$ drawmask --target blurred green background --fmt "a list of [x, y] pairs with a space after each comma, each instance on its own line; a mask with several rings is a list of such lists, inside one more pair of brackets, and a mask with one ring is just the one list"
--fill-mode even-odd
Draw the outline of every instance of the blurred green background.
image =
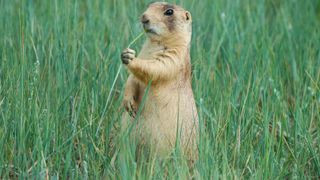
[[[193, 175], [202, 179], [316, 179], [320, 177], [320, 6], [320, 0], [207, 0], [195, 1], [191, 0], [169, 1], [181, 5], [191, 12], [193, 19], [193, 34], [191, 51], [193, 75], [193, 87], [198, 109], [201, 127], [199, 145], [199, 159], [194, 168], [195, 173], [189, 171], [186, 161], [176, 153], [168, 160], [154, 159], [150, 161], [136, 162], [134, 157], [135, 146], [124, 137], [109, 147], [110, 138], [119, 136], [119, 122], [122, 112], [121, 103], [124, 84], [128, 75], [124, 67], [116, 78], [120, 65], [120, 53], [142, 30], [138, 19], [150, 1], [108, 0], [1, 0], [0, 5], [0, 179], [19, 178], [34, 178], [67, 179], [84, 178], [140, 179], [179, 178], [184, 179]], [[132, 46], [138, 53], [143, 41], [143, 37]], [[117, 154], [119, 148], [124, 150]]]

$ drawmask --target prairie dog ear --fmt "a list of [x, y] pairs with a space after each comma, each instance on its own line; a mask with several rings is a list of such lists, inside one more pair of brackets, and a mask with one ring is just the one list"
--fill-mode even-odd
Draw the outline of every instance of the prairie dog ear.
[[185, 14], [186, 21], [191, 21], [192, 20], [191, 13], [188, 11], [186, 11]]

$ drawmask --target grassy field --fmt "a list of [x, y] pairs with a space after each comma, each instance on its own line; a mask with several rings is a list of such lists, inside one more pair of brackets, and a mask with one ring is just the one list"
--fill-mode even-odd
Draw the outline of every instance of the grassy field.
[[[178, 153], [174, 153], [171, 159], [163, 161], [152, 157], [150, 161], [134, 162], [135, 145], [113, 128], [118, 128], [122, 110], [121, 105], [123, 88], [128, 74], [124, 67], [117, 73], [121, 64], [120, 53], [142, 30], [139, 23], [139, 17], [149, 2], [141, 0], [53, 0], [49, 1], [33, 0], [1, 0], [0, 5], [0, 179], [16, 178], [85, 179], [105, 178], [130, 179], [135, 178], [144, 179], [177, 178], [184, 179], [190, 175], [186, 162]], [[193, 35], [191, 52], [193, 73], [193, 86], [201, 124], [199, 146], [199, 159], [195, 166], [198, 176], [204, 179], [314, 179], [320, 178], [320, 0], [203, 0], [199, 1], [182, 0], [174, 2], [182, 5], [192, 13], [193, 21]], [[111, 137], [115, 134], [121, 137], [114, 147], [123, 150], [118, 154], [108, 146]], [[139, 52], [144, 38], [140, 38], [132, 47]]]

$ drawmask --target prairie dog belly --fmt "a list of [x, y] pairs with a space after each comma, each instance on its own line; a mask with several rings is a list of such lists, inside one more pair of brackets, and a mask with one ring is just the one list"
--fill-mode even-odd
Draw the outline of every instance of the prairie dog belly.
[[[154, 145], [153, 146], [157, 149], [157, 153], [163, 156], [167, 156], [172, 151], [175, 146], [177, 138], [179, 138], [180, 145], [181, 145], [185, 148], [191, 147], [194, 142], [195, 132], [198, 126], [197, 121], [197, 115], [195, 110], [191, 110], [194, 108], [190, 98], [185, 94], [186, 89], [181, 89], [171, 90], [169, 93], [168, 90], [163, 90], [163, 92], [157, 92], [151, 89], [146, 100], [142, 113], [141, 119], [139, 120], [139, 124], [137, 128], [142, 128], [139, 134], [145, 143]], [[191, 112], [190, 114], [187, 114], [186, 111]], [[185, 93], [181, 93], [182, 90]]]

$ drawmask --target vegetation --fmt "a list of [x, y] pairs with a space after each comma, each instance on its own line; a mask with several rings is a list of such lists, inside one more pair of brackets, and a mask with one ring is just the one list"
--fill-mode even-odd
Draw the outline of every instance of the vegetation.
[[[176, 151], [169, 160], [161, 160], [150, 156], [148, 161], [136, 162], [134, 156], [136, 147], [124, 134], [113, 130], [118, 127], [122, 111], [121, 104], [123, 88], [128, 74], [125, 68], [121, 68], [120, 53], [142, 30], [138, 18], [149, 2], [140, 0], [135, 1], [123, 0], [54, 0], [50, 1], [32, 0], [25, 1], [15, 0], [1, 0], [0, 8], [0, 179], [19, 178], [85, 179], [106, 178], [126, 179], [177, 178], [185, 179], [191, 175], [187, 163]], [[203, 0], [199, 1], [187, 0], [177, 0], [176, 3], [182, 5], [192, 13], [193, 23], [193, 35], [191, 52], [193, 73], [193, 85], [200, 121], [199, 159], [195, 165], [196, 177], [204, 179], [316, 179], [320, 177], [320, 14], [320, 0], [255, 0]], [[131, 46], [139, 52], [144, 38], [141, 38]], [[114, 148], [109, 146], [110, 138], [119, 135], [119, 142], [114, 143]]]

